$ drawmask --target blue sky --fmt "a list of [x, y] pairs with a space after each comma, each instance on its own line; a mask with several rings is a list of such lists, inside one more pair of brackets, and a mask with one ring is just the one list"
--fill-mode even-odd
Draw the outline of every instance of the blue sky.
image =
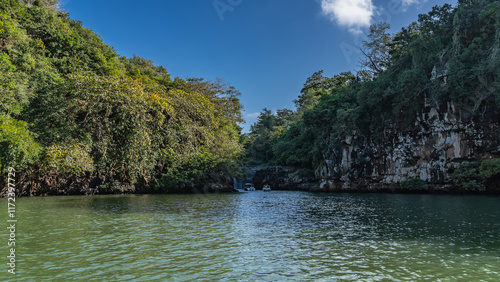
[[124, 0], [118, 1], [104, 0], [60, 0], [64, 10], [68, 11], [72, 19], [81, 20], [84, 26], [101, 35], [105, 42], [114, 47], [119, 54], [128, 57], [136, 55], [153, 60], [156, 65], [163, 65], [173, 77], [202, 77], [210, 80], [221, 77], [237, 88], [242, 94], [240, 99], [245, 108], [245, 123], [243, 132], [247, 132], [263, 107], [273, 110], [285, 108], [294, 109], [293, 100], [297, 98], [306, 79], [318, 70], [324, 70], [324, 75], [331, 76], [344, 71], [356, 71], [359, 54], [355, 48], [365, 37], [369, 24], [381, 21], [391, 23], [393, 33], [417, 20], [418, 14], [430, 12], [432, 6], [447, 3], [455, 5], [457, 1], [393, 0], [382, 1], [376, 0], [204, 0], [146, 0], [140, 1]]

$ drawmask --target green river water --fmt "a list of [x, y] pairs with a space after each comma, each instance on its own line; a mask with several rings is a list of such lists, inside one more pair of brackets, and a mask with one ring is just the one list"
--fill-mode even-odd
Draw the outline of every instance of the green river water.
[[1, 199], [0, 204], [4, 209], [0, 218], [3, 226], [0, 233], [3, 262], [0, 271], [0, 281], [500, 281], [500, 197], [494, 196], [363, 194], [315, 194], [302, 192], [256, 191], [243, 193], [203, 195], [134, 195], [76, 196], [20, 198], [16, 200], [16, 275], [8, 273], [9, 236], [6, 199]]

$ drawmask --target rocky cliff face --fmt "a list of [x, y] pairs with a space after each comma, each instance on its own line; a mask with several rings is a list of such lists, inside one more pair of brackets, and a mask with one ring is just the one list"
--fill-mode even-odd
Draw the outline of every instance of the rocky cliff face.
[[318, 189], [318, 180], [314, 176], [312, 172], [308, 170], [298, 169], [291, 167], [276, 166], [258, 170], [253, 178], [253, 182], [256, 189], [262, 189], [265, 184], [269, 184], [272, 190], [296, 190], [309, 191]]
[[392, 190], [398, 190], [403, 182], [410, 179], [418, 179], [430, 189], [449, 191], [457, 188], [451, 173], [460, 163], [470, 161], [477, 161], [500, 156], [500, 120], [492, 120], [482, 123], [473, 122], [469, 114], [452, 103], [448, 103], [446, 110], [439, 111], [434, 108], [429, 107], [417, 119], [412, 127], [405, 130], [399, 130], [387, 128], [384, 133], [383, 141], [375, 145], [364, 138], [355, 136], [349, 136], [344, 139], [341, 148], [329, 152], [314, 173], [319, 181], [319, 188], [324, 191], [341, 190], [363, 190], [367, 191]]

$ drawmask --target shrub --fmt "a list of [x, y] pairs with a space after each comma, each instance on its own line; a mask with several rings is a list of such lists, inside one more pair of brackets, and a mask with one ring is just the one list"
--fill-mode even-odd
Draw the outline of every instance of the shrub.
[[416, 178], [412, 179], [408, 179], [404, 180], [400, 183], [401, 188], [405, 189], [406, 190], [424, 190], [428, 188], [426, 182], [420, 179]]
[[478, 179], [479, 175], [478, 173], [479, 163], [477, 162], [466, 162], [462, 163], [457, 167], [453, 173], [453, 177], [461, 181], [473, 179]]
[[485, 191], [486, 189], [486, 188], [483, 184], [478, 182], [474, 180], [472, 181], [470, 181], [462, 183], [462, 186], [465, 190], [470, 191]]
[[93, 160], [90, 154], [90, 146], [79, 143], [72, 143], [70, 144], [56, 144], [49, 146], [46, 150], [46, 159], [49, 169], [55, 169], [61, 172], [76, 176], [80, 176], [87, 172], [93, 172], [95, 168]]
[[500, 158], [496, 158], [494, 159], [484, 160], [481, 164], [479, 168], [479, 174], [482, 178], [486, 179], [490, 179], [496, 176], [500, 176]]
[[28, 129], [28, 125], [26, 122], [17, 120], [9, 117], [0, 117], [0, 170], [4, 170], [9, 166], [13, 166], [17, 169], [21, 169], [26, 167], [37, 160], [41, 148], [39, 144], [35, 142], [33, 135]]

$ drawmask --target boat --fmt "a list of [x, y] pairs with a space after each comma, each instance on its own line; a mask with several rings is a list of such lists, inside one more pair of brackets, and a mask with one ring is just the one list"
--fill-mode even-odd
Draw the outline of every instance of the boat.
[[268, 184], [264, 185], [263, 189], [261, 190], [265, 192], [271, 191], [271, 189], [269, 185]]
[[250, 183], [246, 183], [244, 189], [244, 191], [253, 191], [257, 190], [252, 186], [254, 185]]

